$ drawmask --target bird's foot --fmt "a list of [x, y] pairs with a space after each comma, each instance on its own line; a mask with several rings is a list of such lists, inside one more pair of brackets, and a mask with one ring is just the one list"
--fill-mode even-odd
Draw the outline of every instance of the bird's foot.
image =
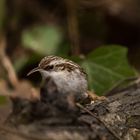
[[87, 92], [89, 98], [91, 99], [91, 104], [95, 103], [95, 101], [103, 101], [108, 99], [104, 96], [99, 96], [96, 94], [94, 93], [96, 92], [90, 91]]

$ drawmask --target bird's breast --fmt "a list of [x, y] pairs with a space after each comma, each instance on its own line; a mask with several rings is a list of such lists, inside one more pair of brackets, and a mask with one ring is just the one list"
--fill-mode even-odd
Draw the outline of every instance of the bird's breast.
[[85, 92], [87, 89], [87, 80], [82, 75], [78, 75], [77, 73], [57, 73], [52, 76], [56, 84], [59, 91], [62, 92], [67, 92], [65, 93], [70, 92], [80, 92], [78, 93]]

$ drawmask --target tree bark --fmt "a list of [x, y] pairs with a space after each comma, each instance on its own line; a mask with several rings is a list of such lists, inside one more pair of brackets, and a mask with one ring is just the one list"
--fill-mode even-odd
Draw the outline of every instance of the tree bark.
[[32, 101], [20, 99], [13, 99], [13, 104], [12, 113], [8, 117], [7, 121], [0, 126], [0, 139], [5, 140], [29, 140], [27, 139], [34, 140], [140, 140], [140, 84], [136, 83], [124, 89], [119, 91], [115, 94], [106, 98], [105, 100], [98, 100], [91, 104], [82, 105], [78, 103], [76, 104], [72, 95], [72, 94], [63, 95], [57, 92], [57, 88], [55, 84], [52, 80], [48, 80], [47, 87], [41, 89], [41, 100], [32, 102]]

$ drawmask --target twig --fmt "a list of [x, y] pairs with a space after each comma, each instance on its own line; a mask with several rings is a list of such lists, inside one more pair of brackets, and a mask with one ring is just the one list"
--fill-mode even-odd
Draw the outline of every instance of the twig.
[[16, 74], [12, 64], [9, 58], [6, 54], [5, 52], [6, 42], [4, 37], [2, 37], [0, 41], [0, 59], [2, 63], [8, 74], [8, 77], [13, 87], [16, 88], [18, 86], [19, 82]]
[[101, 123], [102, 123], [107, 130], [115, 137], [119, 140], [121, 140], [121, 138], [115, 134], [112, 130], [108, 128], [104, 122], [98, 117], [95, 115], [89, 110], [79, 103], [76, 103], [77, 106], [88, 113], [89, 114], [95, 118]]
[[[6, 55], [5, 50], [6, 46], [6, 42], [4, 37], [1, 37], [0, 42], [0, 60], [6, 70], [7, 71], [9, 80], [14, 89], [13, 91], [8, 91], [8, 87], [6, 87], [6, 83], [4, 87], [0, 82], [1, 89], [3, 93], [1, 95], [5, 96], [9, 96], [10, 95], [10, 97], [15, 98], [13, 97], [18, 97], [30, 100], [38, 99], [39, 95], [37, 89], [36, 89], [33, 87], [32, 86], [29, 82], [25, 81], [19, 81], [15, 71], [11, 62], [8, 56]], [[13, 94], [10, 94], [11, 93], [13, 92]]]

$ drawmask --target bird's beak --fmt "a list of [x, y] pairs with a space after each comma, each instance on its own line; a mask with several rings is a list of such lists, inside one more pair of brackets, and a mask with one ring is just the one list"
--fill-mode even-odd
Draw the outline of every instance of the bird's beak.
[[37, 67], [33, 69], [26, 75], [28, 76], [35, 72], [41, 71], [41, 68]]

